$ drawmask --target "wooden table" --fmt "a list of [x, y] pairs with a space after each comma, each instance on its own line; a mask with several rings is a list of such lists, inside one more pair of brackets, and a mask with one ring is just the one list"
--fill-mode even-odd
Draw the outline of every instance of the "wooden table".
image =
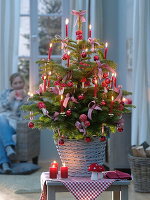
[[[130, 183], [131, 182], [126, 180], [124, 181], [116, 181], [108, 188], [104, 191], [113, 191], [113, 195], [112, 200], [128, 200], [128, 187]], [[48, 180], [47, 182], [46, 180], [47, 190], [47, 200], [56, 200], [55, 195], [56, 192], [69, 192], [62, 182], [52, 181]]]

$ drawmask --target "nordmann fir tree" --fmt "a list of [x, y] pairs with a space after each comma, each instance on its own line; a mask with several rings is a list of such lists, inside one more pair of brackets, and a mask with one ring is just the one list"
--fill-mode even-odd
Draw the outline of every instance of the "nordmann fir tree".
[[[30, 97], [31, 104], [22, 106], [24, 111], [29, 111], [29, 115], [25, 117], [30, 120], [28, 125], [30, 128], [51, 129], [54, 131], [54, 138], [58, 140], [59, 144], [63, 144], [66, 139], [85, 139], [85, 141], [90, 142], [94, 136], [97, 136], [102, 142], [107, 134], [106, 129], [112, 132], [122, 132], [124, 123], [123, 121], [122, 114], [130, 112], [130, 108], [135, 106], [130, 104], [131, 102], [126, 103], [129, 99], [124, 100], [124, 97], [132, 93], [122, 90], [121, 86], [117, 86], [116, 71], [116, 63], [106, 58], [108, 49], [107, 45], [95, 38], [92, 38], [92, 34], [91, 25], [90, 27], [87, 42], [83, 37], [82, 24], [85, 20], [84, 15], [86, 11], [71, 11], [77, 18], [76, 40], [75, 41], [68, 37], [68, 23], [66, 20], [66, 38], [62, 39], [57, 36], [51, 41], [47, 60], [41, 60], [37, 62], [40, 65], [42, 81], [38, 89], [31, 99]], [[64, 65], [61, 65], [51, 59], [52, 50], [54, 45], [59, 45], [62, 50], [62, 58]]]

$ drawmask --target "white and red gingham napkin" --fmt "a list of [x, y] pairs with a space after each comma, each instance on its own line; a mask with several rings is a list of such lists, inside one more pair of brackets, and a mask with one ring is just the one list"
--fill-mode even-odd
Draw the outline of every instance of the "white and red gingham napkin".
[[[60, 178], [53, 180], [51, 178], [51, 181], [58, 181], [62, 182], [65, 186], [73, 195], [77, 200], [81, 200], [83, 199], [90, 200], [94, 200], [104, 191], [116, 180], [114, 179], [100, 179], [96, 181], [94, 181], [90, 180], [90, 177], [85, 178], [81, 177], [70, 177], [67, 179], [60, 179]], [[45, 184], [47, 180], [50, 180], [47, 172], [45, 173], [44, 171], [41, 176], [41, 185], [42, 193], [40, 199], [41, 200], [46, 200], [47, 194], [46, 188], [46, 184]]]

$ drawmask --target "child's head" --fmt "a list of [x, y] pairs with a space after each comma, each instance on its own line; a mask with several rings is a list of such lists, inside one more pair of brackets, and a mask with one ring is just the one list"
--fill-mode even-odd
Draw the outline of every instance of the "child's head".
[[25, 85], [25, 81], [23, 77], [18, 73], [15, 73], [11, 75], [9, 81], [10, 79], [10, 83], [11, 87], [15, 90], [18, 90], [23, 89]]

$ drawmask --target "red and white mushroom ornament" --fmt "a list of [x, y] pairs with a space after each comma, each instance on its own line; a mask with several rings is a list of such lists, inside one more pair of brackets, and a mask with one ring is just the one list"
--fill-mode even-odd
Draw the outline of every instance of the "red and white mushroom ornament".
[[[99, 178], [103, 178], [103, 174], [101, 172], [106, 170], [105, 169], [103, 166], [96, 164], [98, 163], [93, 163], [89, 166], [88, 171], [91, 171], [92, 172], [91, 179], [92, 180], [99, 180], [97, 179]], [[100, 173], [100, 176], [98, 177], [99, 174]]]

